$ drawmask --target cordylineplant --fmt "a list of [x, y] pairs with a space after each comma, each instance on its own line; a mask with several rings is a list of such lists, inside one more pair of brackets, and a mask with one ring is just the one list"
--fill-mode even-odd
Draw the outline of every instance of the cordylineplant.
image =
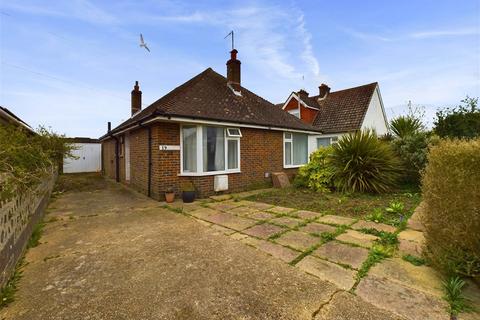
[[343, 136], [333, 147], [331, 162], [335, 172], [334, 177], [335, 185], [340, 191], [381, 193], [390, 191], [397, 181], [399, 177], [401, 163], [394, 153], [388, 143], [378, 139], [374, 131], [368, 130], [360, 131]]

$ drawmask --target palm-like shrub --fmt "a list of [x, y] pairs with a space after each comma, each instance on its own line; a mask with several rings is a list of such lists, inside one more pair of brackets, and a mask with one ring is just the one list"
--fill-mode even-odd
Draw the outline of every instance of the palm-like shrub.
[[400, 116], [391, 120], [390, 125], [391, 132], [398, 138], [404, 138], [408, 136], [414, 135], [424, 130], [424, 126], [420, 118], [413, 115], [408, 115], [406, 116]]
[[332, 147], [321, 147], [310, 155], [309, 163], [299, 169], [298, 173], [294, 181], [294, 185], [298, 187], [306, 187], [314, 190], [323, 192], [328, 191], [333, 187], [332, 178], [333, 180], [334, 171], [330, 164], [330, 157], [332, 153]]
[[394, 186], [398, 179], [401, 165], [400, 162], [392, 150], [389, 144], [378, 139], [374, 131], [366, 130], [348, 134], [342, 137], [337, 144], [333, 146], [333, 151], [330, 162], [334, 169], [334, 183], [338, 190], [350, 192], [365, 192], [380, 193], [389, 191]]

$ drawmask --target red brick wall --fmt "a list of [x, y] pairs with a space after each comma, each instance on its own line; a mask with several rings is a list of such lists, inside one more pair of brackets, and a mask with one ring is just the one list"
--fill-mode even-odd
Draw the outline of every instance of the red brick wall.
[[[301, 103], [300, 108], [301, 120], [307, 123], [312, 124], [317, 114], [317, 111], [313, 109], [304, 107]], [[285, 108], [286, 111], [299, 108], [298, 107], [298, 101], [294, 98], [290, 100], [290, 101]]]
[[[248, 128], [241, 128], [243, 137], [240, 139], [241, 173], [228, 174], [229, 178], [229, 192], [236, 192], [267, 183], [271, 183], [271, 178], [264, 178], [265, 173], [285, 171], [291, 176], [296, 173], [296, 169], [283, 169], [283, 132]], [[180, 176], [180, 151], [159, 151], [159, 145], [180, 145], [180, 125], [176, 123], [167, 123], [162, 122], [151, 125], [152, 143], [152, 162], [151, 197], [158, 199], [163, 199], [163, 194], [167, 188], [173, 188], [179, 196], [181, 189], [181, 184], [186, 181], [191, 181], [195, 186], [200, 197], [204, 197], [214, 194], [213, 187], [214, 176], [192, 177]], [[148, 136], [146, 127], [130, 132], [130, 151], [131, 173], [130, 186], [147, 195], [148, 185]], [[114, 163], [110, 169], [111, 159], [104, 153], [105, 166], [109, 168], [105, 172], [109, 178], [114, 178]], [[124, 168], [124, 158], [120, 157], [121, 181], [125, 183]], [[106, 146], [114, 144], [114, 140], [110, 139], [102, 144]]]

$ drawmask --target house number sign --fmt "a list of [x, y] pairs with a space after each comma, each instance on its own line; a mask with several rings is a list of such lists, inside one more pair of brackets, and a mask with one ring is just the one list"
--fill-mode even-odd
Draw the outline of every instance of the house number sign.
[[178, 145], [159, 145], [159, 150], [162, 151], [171, 151], [180, 150], [180, 146]]

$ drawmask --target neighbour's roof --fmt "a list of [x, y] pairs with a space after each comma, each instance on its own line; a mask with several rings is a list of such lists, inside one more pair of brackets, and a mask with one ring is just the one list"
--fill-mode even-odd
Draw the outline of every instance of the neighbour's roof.
[[320, 130], [283, 111], [271, 103], [243, 87], [240, 87], [241, 96], [237, 95], [227, 85], [227, 79], [210, 68], [209, 68], [173, 90], [112, 130], [111, 134], [131, 126], [141, 120], [157, 115], [226, 122], [292, 129], [319, 132]]
[[17, 126], [21, 125], [27, 129], [32, 132], [34, 131], [27, 123], [17, 116], [7, 108], [2, 106], [0, 106], [0, 117], [5, 121], [3, 122], [12, 123]]
[[319, 95], [301, 99], [308, 106], [318, 110], [318, 112], [312, 124], [325, 133], [333, 133], [350, 131], [360, 129], [365, 115], [368, 109], [372, 97], [378, 84], [377, 82], [328, 93], [326, 98], [318, 100]]
[[69, 137], [65, 138], [65, 140], [71, 143], [99, 143], [99, 140], [95, 138], [81, 137]]

